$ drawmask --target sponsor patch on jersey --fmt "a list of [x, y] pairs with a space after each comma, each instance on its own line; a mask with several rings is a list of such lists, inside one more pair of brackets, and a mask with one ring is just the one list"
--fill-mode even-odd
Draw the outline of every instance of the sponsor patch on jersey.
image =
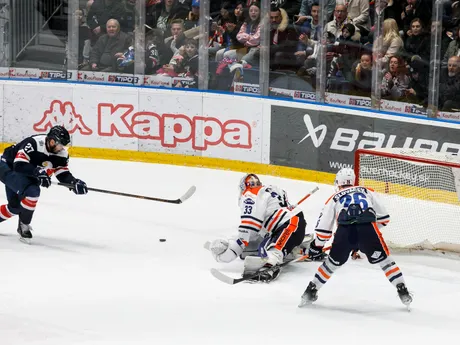
[[253, 205], [255, 204], [255, 201], [253, 199], [249, 198], [245, 199], [243, 202], [244, 204]]

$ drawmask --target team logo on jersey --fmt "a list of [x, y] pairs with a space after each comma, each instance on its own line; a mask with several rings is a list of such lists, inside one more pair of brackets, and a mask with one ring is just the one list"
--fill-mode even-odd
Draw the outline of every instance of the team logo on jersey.
[[[307, 129], [308, 134], [297, 143], [299, 144], [301, 143], [309, 137], [311, 137], [313, 144], [316, 148], [320, 147], [325, 138], [327, 130], [327, 129], [326, 125], [322, 124], [315, 128], [313, 124], [309, 115], [305, 114], [303, 119]], [[322, 132], [317, 137], [317, 133], [320, 131]]]
[[255, 204], [255, 201], [249, 198], [245, 199], [243, 202], [244, 204], [253, 205]]

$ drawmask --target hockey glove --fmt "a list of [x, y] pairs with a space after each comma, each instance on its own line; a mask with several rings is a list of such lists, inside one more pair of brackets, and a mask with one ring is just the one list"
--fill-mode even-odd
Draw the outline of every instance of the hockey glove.
[[320, 247], [315, 245], [315, 241], [313, 241], [312, 243], [311, 241], [310, 247], [308, 251], [309, 259], [313, 261], [320, 261], [324, 259], [325, 255], [323, 252], [323, 247]]
[[72, 183], [73, 187], [71, 190], [76, 194], [79, 195], [83, 194], [87, 194], [88, 191], [87, 186], [85, 182], [79, 179], [75, 179]]
[[49, 188], [51, 184], [51, 179], [48, 175], [45, 168], [41, 167], [37, 167], [34, 171], [34, 175], [38, 180], [40, 186], [47, 188]]

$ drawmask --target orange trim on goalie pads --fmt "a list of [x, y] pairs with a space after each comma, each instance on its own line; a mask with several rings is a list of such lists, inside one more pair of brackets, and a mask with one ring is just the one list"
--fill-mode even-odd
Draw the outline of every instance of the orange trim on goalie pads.
[[294, 216], [294, 217], [290, 219], [290, 223], [289, 224], [283, 231], [279, 237], [276, 243], [275, 248], [279, 250], [282, 250], [291, 236], [298, 228], [299, 220], [298, 216]]
[[383, 236], [378, 227], [377, 223], [373, 222], [372, 225], [381, 243], [384, 250], [388, 257], [390, 254], [390, 252], [388, 247], [384, 239], [383, 240]]

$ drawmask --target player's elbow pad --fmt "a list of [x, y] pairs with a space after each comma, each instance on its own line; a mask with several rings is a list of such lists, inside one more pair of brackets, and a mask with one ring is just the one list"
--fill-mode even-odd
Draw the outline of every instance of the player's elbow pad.
[[221, 254], [216, 257], [217, 262], [222, 262], [226, 263], [230, 262], [234, 260], [240, 255], [241, 255], [243, 251], [245, 246], [243, 242], [242, 241], [238, 239], [239, 240], [231, 240], [226, 250]]

